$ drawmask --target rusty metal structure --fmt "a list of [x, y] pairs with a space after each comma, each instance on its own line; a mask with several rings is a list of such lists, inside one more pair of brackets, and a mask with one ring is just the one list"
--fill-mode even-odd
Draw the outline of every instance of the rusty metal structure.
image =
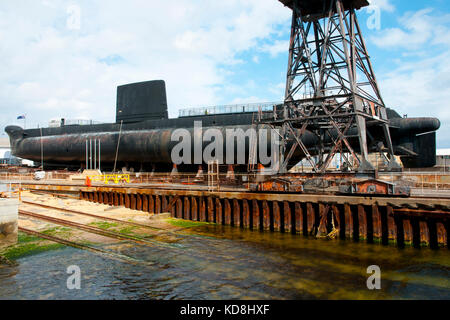
[[[369, 243], [394, 244], [400, 247], [409, 246], [419, 247], [426, 246], [433, 248], [445, 247], [449, 249], [450, 213], [450, 199], [431, 197], [400, 197], [383, 196], [373, 197], [366, 194], [358, 194], [360, 190], [354, 196], [289, 193], [246, 192], [238, 191], [211, 191], [199, 188], [175, 189], [170, 184], [160, 188], [142, 185], [130, 186], [93, 186], [50, 184], [43, 183], [39, 184], [22, 183], [22, 187], [31, 190], [77, 195], [79, 199], [147, 212], [151, 214], [170, 213], [175, 218], [213, 223], [217, 225], [225, 225], [257, 231], [292, 233], [314, 238], [336, 238]], [[70, 209], [58, 207], [58, 210], [80, 214], [85, 213]], [[371, 187], [368, 183], [362, 183], [357, 188]], [[43, 207], [54, 208], [47, 205], [31, 203], [26, 203]], [[386, 184], [381, 184], [376, 187], [382, 187]]]
[[424, 245], [434, 248], [449, 247], [449, 238], [448, 201], [444, 201], [446, 209], [441, 206], [432, 205], [432, 201], [424, 199], [418, 200], [379, 198], [376, 203], [369, 199], [332, 196], [328, 198], [297, 195], [287, 195], [229, 192], [206, 192], [190, 190], [182, 191], [167, 190], [108, 188], [81, 188], [80, 197], [85, 200], [133, 209], [155, 214], [170, 212], [173, 217], [189, 220], [208, 222], [260, 231], [272, 231], [298, 234], [311, 237], [322, 237], [346, 239], [371, 243], [378, 242], [384, 244], [395, 243], [400, 247], [411, 245], [417, 248]]
[[296, 234], [311, 237], [337, 238], [370, 243], [395, 244], [400, 247], [411, 245], [415, 247], [428, 246], [432, 248], [446, 247], [450, 249], [450, 223], [449, 219], [450, 199], [382, 197], [374, 198], [363, 196], [348, 196], [330, 195], [290, 194], [220, 191], [214, 192], [191, 189], [181, 190], [174, 190], [170, 188], [160, 189], [144, 187], [94, 186], [90, 187], [34, 184], [28, 184], [23, 186], [33, 190], [41, 190], [57, 192], [71, 192], [79, 195], [80, 199], [147, 212], [151, 214], [170, 212], [173, 217], [189, 220], [209, 222], [221, 225], [226, 225], [258, 231], [279, 232]]
[[[279, 0], [292, 10], [292, 21], [284, 109], [270, 121], [264, 120], [275, 127], [281, 128], [283, 143], [281, 154], [281, 171], [286, 172], [289, 161], [299, 147], [316, 172], [325, 172], [334, 156], [338, 153], [342, 155], [349, 154], [357, 161], [357, 169], [348, 158], [344, 157], [347, 167], [360, 172], [369, 172], [375, 170], [368, 160], [369, 144], [375, 145], [378, 152], [387, 152], [388, 170], [400, 169], [394, 158], [394, 150], [388, 123], [388, 117], [356, 15], [356, 10], [369, 5], [368, 0]], [[308, 129], [316, 136], [318, 143], [312, 147], [304, 144], [303, 138]], [[350, 138], [356, 138], [360, 141], [357, 145], [350, 143]], [[288, 139], [293, 141], [288, 148]], [[313, 155], [318, 155], [317, 159], [313, 159]]]

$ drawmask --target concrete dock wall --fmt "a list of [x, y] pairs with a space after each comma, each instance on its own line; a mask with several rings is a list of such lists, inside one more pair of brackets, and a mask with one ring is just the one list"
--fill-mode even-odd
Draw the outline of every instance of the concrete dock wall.
[[2, 247], [14, 244], [17, 242], [18, 232], [18, 207], [19, 203], [17, 199], [0, 199], [0, 247]]

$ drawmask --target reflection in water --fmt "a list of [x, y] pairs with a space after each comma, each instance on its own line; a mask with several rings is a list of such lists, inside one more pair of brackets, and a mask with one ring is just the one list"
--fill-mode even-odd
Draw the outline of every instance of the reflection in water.
[[[20, 259], [17, 267], [0, 267], [0, 298], [7, 299], [155, 299], [400, 299], [405, 298], [450, 299], [450, 252], [446, 249], [435, 251], [428, 249], [417, 250], [410, 248], [399, 250], [394, 247], [384, 247], [376, 245], [356, 244], [349, 241], [331, 241], [311, 239], [287, 234], [249, 231], [226, 226], [208, 225], [191, 229], [168, 246], [163, 237], [159, 237], [155, 245], [150, 247], [127, 243], [108, 245], [102, 248], [133, 257], [144, 263], [137, 265], [111, 260], [88, 252], [70, 248], [45, 253]], [[66, 270], [69, 265], [79, 265], [82, 275], [81, 290], [67, 290], [66, 285], [67, 275]], [[368, 276], [366, 270], [369, 265], [378, 265], [381, 269], [381, 290], [367, 290], [366, 283]]]

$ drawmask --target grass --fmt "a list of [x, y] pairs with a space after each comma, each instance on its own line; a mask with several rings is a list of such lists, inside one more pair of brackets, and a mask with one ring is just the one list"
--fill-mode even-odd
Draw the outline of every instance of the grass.
[[201, 222], [186, 220], [170, 218], [169, 217], [166, 221], [172, 225], [175, 226], [184, 228], [188, 228], [206, 225], [211, 224], [207, 222]]

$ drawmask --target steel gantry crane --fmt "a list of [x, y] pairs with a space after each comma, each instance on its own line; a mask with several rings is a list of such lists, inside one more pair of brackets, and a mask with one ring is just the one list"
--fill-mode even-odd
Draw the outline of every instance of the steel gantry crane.
[[[377, 152], [387, 152], [388, 170], [395, 170], [401, 167], [395, 162], [386, 109], [379, 88], [355, 11], [370, 4], [367, 0], [278, 0], [292, 10], [292, 19], [286, 87], [284, 104], [278, 115], [266, 123], [281, 129], [282, 140], [281, 149], [280, 171], [285, 172], [293, 154], [301, 150], [315, 172], [325, 172], [336, 154], [340, 153], [346, 163], [346, 167], [361, 172], [374, 171], [373, 167], [368, 160], [369, 149], [368, 144], [377, 140]], [[308, 148], [302, 140], [307, 132], [313, 135], [316, 143]], [[380, 132], [381, 139], [373, 139], [367, 129], [374, 128]], [[353, 156], [347, 158], [345, 154]]]

